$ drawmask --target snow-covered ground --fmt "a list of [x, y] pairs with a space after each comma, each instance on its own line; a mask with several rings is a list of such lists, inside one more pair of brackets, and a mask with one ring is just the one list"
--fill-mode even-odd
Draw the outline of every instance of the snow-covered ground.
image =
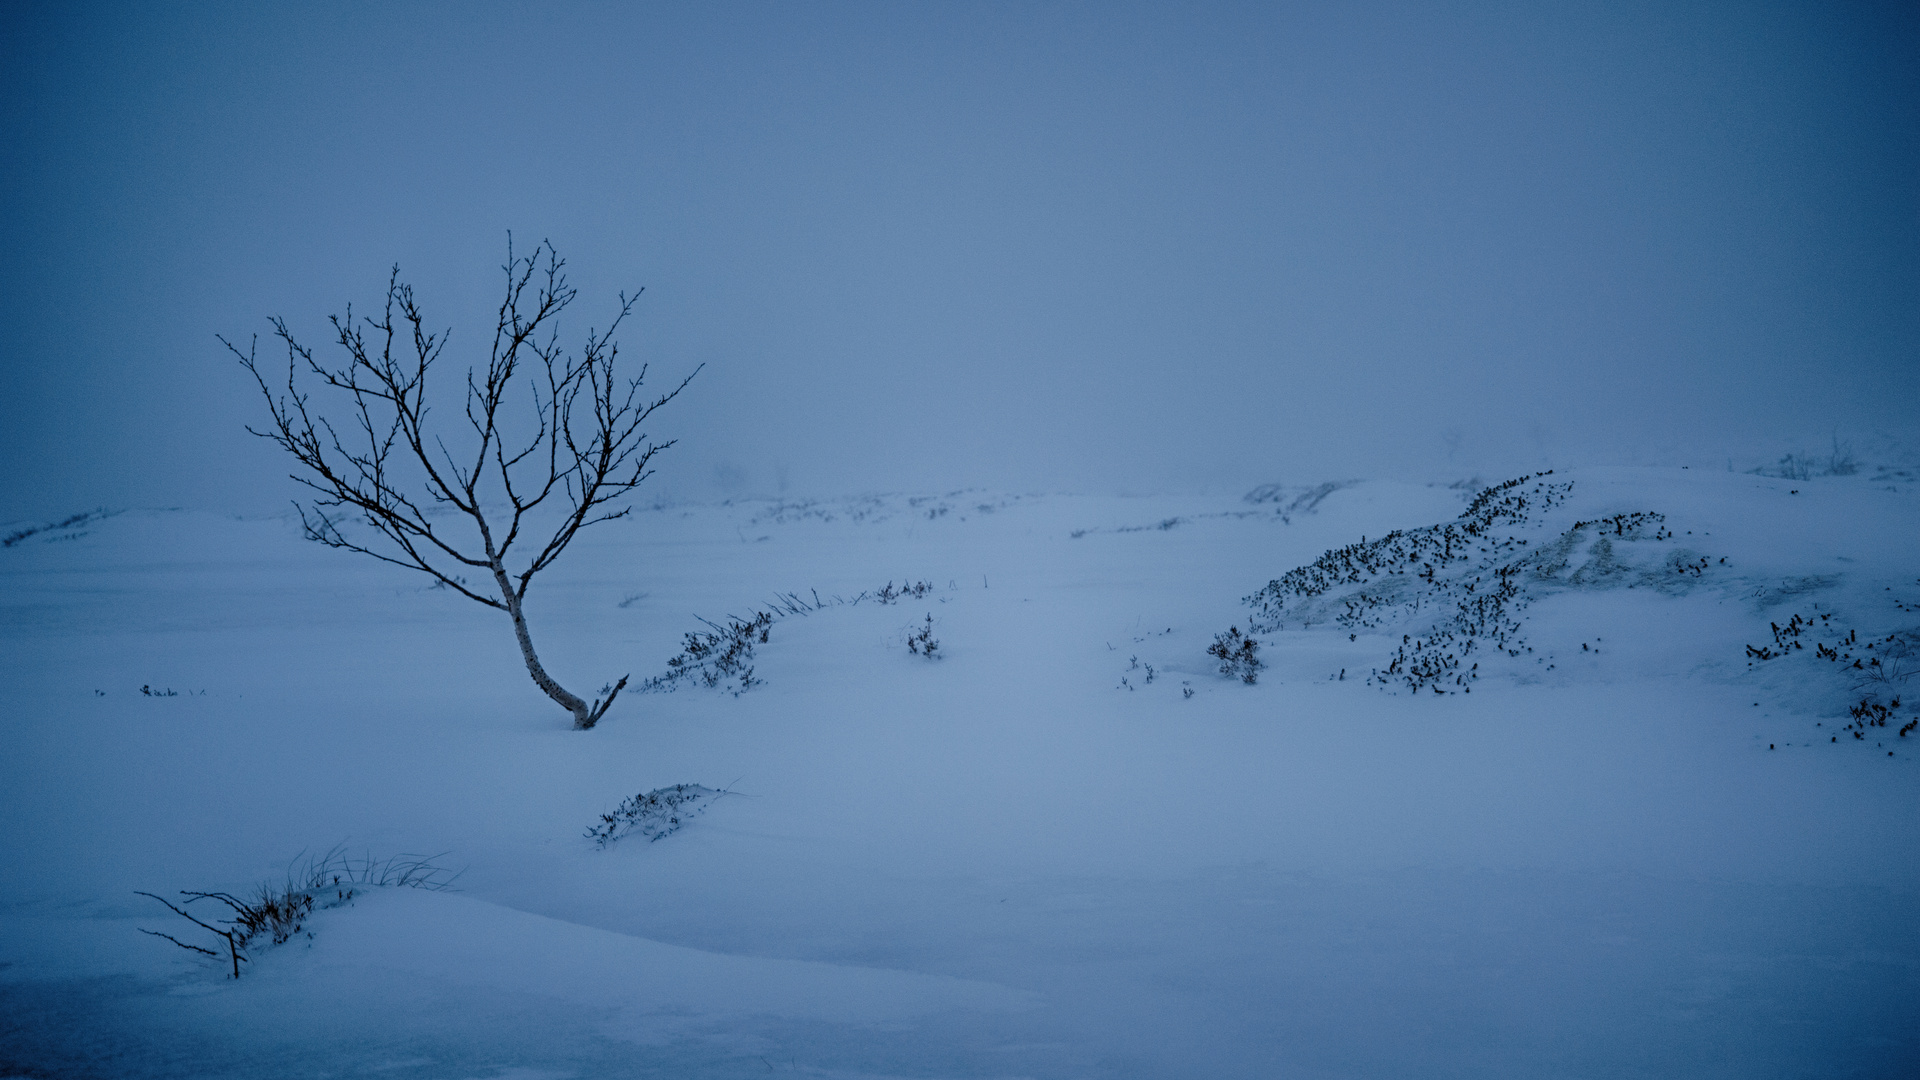
[[[598, 730], [578, 733], [526, 678], [504, 616], [386, 566], [302, 542], [289, 522], [137, 510], [38, 532], [0, 550], [0, 1076], [383, 1077], [1880, 1077], [1920, 1071], [1920, 731], [1909, 735], [1920, 663], [1920, 487], [1903, 472], [1793, 480], [1724, 472], [1592, 468], [1527, 479], [1533, 501], [1441, 558], [1386, 565], [1388, 532], [1457, 521], [1479, 487], [1366, 482], [1209, 497], [951, 496], [655, 507], [587, 534], [530, 597], [532, 627], [550, 669], [575, 690], [659, 674], [687, 631], [795, 593], [821, 609], [778, 617], [752, 659], [756, 686], [623, 695]], [[431, 855], [460, 876], [451, 891], [377, 887], [314, 914], [288, 944], [256, 948], [243, 975], [137, 931], [195, 929], [136, 891], [247, 890], [340, 843], [354, 853]], [[1375, 569], [1261, 614], [1258, 684], [1222, 677], [1205, 649], [1271, 580], [1365, 536]], [[670, 835], [597, 845], [583, 834], [625, 798], [680, 782], [730, 790]], [[1505, 648], [1445, 620], [1510, 577]], [[1407, 680], [1410, 652], [1447, 625], [1436, 679]], [[926, 595], [883, 604], [872, 592], [905, 581], [932, 583]], [[937, 660], [906, 647], [930, 616]], [[1848, 713], [1866, 701], [1891, 710], [1884, 727]]]

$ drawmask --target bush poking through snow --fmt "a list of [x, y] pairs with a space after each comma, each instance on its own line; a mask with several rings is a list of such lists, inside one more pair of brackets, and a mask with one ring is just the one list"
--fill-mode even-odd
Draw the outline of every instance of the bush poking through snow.
[[[228, 892], [180, 890], [181, 901], [178, 905], [154, 893], [135, 891], [160, 902], [176, 914], [217, 937], [224, 949], [218, 951], [186, 942], [163, 932], [137, 928], [143, 933], [165, 939], [182, 948], [220, 960], [224, 951], [233, 978], [239, 978], [241, 963], [252, 961], [247, 951], [263, 938], [273, 945], [283, 944], [304, 929], [305, 920], [314, 910], [340, 906], [352, 900], [359, 889], [371, 886], [424, 888], [436, 891], [447, 888], [458, 874], [449, 875], [430, 858], [403, 855], [380, 861], [369, 855], [356, 862], [340, 846], [309, 862], [298, 880], [291, 870], [283, 884], [262, 883], [248, 901]], [[186, 909], [203, 900], [215, 901], [230, 911], [233, 917], [207, 922]], [[325, 897], [325, 891], [334, 891], [335, 897]]]
[[[759, 610], [749, 620], [730, 615], [724, 625], [701, 619], [711, 630], [685, 634], [683, 651], [668, 661], [668, 671], [640, 683], [638, 693], [671, 692], [690, 682], [712, 689], [728, 689], [735, 697], [764, 681], [755, 677], [751, 663], [755, 644], [767, 644], [774, 619], [808, 615], [833, 607], [856, 606], [867, 600], [890, 606], [905, 599], [921, 599], [935, 590], [930, 580], [909, 581], [897, 586], [890, 580], [878, 590], [864, 590], [850, 598], [837, 595], [822, 598], [816, 589], [809, 600], [796, 593], [776, 593], [767, 610]], [[939, 643], [931, 637], [931, 615], [926, 628], [909, 633], [909, 650], [934, 660]]]
[[431, 891], [442, 891], [450, 888], [461, 872], [449, 872], [435, 861], [445, 855], [425, 856], [402, 854], [382, 860], [367, 854], [357, 859], [347, 854], [344, 846], [337, 846], [323, 855], [309, 860], [303, 876], [305, 889], [316, 892], [332, 889], [338, 893], [334, 901], [322, 900], [322, 908], [352, 899], [354, 887], [419, 888]]
[[873, 598], [882, 604], [891, 604], [907, 598], [920, 599], [932, 590], [932, 584], [925, 580], [903, 584], [896, 588], [890, 579], [887, 584], [873, 594]]
[[762, 610], [749, 620], [730, 616], [724, 626], [703, 620], [712, 630], [686, 633], [682, 652], [668, 661], [668, 672], [645, 680], [639, 687], [641, 692], [662, 692], [677, 689], [681, 683], [691, 681], [709, 688], [729, 688], [735, 697], [763, 681], [754, 677], [752, 663], [754, 645], [768, 642], [773, 615]]
[[[291, 889], [280, 891], [263, 886], [260, 894], [251, 904], [225, 892], [200, 892], [181, 890], [182, 905], [177, 905], [155, 894], [141, 891], [135, 893], [158, 900], [175, 913], [223, 940], [233, 979], [240, 976], [240, 963], [251, 961], [245, 949], [262, 931], [270, 934], [274, 944], [281, 944], [303, 928], [303, 919], [314, 907], [311, 895]], [[219, 920], [220, 925], [210, 924], [184, 909], [199, 900], [215, 900], [233, 910], [236, 918]], [[182, 948], [219, 959], [221, 954], [214, 950], [185, 942], [163, 932], [137, 928], [142, 933], [166, 939]]]
[[1243, 635], [1235, 626], [1217, 636], [1206, 652], [1220, 661], [1219, 670], [1222, 675], [1239, 678], [1248, 685], [1255, 685], [1257, 674], [1263, 665], [1257, 657], [1258, 643], [1253, 637]]
[[652, 842], [676, 831], [692, 818], [705, 811], [715, 797], [729, 792], [691, 784], [678, 784], [629, 797], [612, 812], [600, 814], [600, 822], [590, 827], [584, 835], [603, 849], [622, 836], [637, 832]]
[[932, 619], [929, 612], [923, 624], [910, 630], [907, 635], [906, 641], [909, 651], [928, 660], [938, 659], [939, 642], [932, 636]]
[[[1864, 699], [1857, 705], [1850, 707], [1849, 714], [1855, 722], [1843, 730], [1851, 730], [1855, 739], [1863, 739], [1865, 730], [1870, 727], [1886, 727], [1889, 720], [1896, 718], [1895, 712], [1901, 705], [1900, 699], [1896, 697], [1888, 704], [1882, 704], [1870, 698]], [[1912, 728], [1911, 724], [1898, 730], [1903, 738]]]

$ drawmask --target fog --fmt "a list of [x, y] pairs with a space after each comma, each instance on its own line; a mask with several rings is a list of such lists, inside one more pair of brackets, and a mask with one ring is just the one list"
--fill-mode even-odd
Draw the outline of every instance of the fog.
[[273, 448], [242, 430], [264, 419], [256, 389], [214, 338], [267, 334], [270, 314], [324, 345], [326, 315], [378, 301], [393, 263], [453, 339], [445, 364], [463, 365], [485, 347], [507, 244], [552, 239], [582, 292], [567, 328], [605, 325], [620, 289], [647, 289], [621, 343], [662, 384], [707, 365], [653, 432], [681, 442], [659, 462], [658, 496], [696, 499], [986, 487], [1018, 491], [1163, 492], [1365, 475], [1490, 476], [1569, 461], [1741, 465], [1836, 438], [1911, 440], [1920, 393], [1920, 19], [1910, 5], [1548, 5], [612, 5], [309, 8], [9, 5], [4, 19], [4, 319], [0, 518], [47, 516], [102, 505], [273, 511], [296, 492]]

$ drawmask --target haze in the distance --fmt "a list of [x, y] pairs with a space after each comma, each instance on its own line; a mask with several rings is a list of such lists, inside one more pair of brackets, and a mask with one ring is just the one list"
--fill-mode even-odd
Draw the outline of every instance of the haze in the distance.
[[459, 350], [483, 348], [506, 236], [553, 239], [583, 293], [572, 328], [604, 323], [617, 289], [648, 288], [624, 346], [663, 378], [708, 365], [656, 432], [683, 440], [661, 464], [657, 493], [682, 498], [959, 488], [1114, 491], [1214, 488], [1359, 475], [1485, 476], [1571, 460], [1708, 464], [1805, 448], [1831, 434], [1912, 443], [1920, 394], [1920, 19], [1909, 4], [1552, 5], [568, 5], [468, 7], [10, 5], [3, 16], [1, 201], [6, 217], [0, 518], [48, 516], [105, 504], [271, 512], [295, 492], [273, 450], [241, 429], [262, 419], [247, 379], [213, 338], [265, 332], [274, 313], [323, 345], [326, 314], [375, 302], [395, 261]]

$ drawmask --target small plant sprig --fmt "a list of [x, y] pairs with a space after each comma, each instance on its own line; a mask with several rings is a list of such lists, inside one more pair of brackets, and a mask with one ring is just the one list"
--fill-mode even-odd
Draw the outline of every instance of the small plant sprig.
[[933, 621], [929, 612], [923, 624], [910, 630], [905, 641], [910, 652], [929, 660], [939, 659], [937, 653], [940, 644], [932, 635]]
[[883, 587], [872, 594], [873, 598], [882, 604], [892, 604], [907, 598], [919, 599], [928, 594], [934, 586], [928, 581], [909, 582], [897, 587], [889, 580]]
[[1259, 644], [1253, 637], [1241, 633], [1237, 627], [1231, 627], [1227, 632], [1216, 635], [1214, 642], [1207, 649], [1208, 654], [1219, 660], [1219, 670], [1222, 675], [1239, 678], [1248, 685], [1256, 684], [1258, 671], [1264, 666], [1257, 656]]
[[1137, 654], [1130, 656], [1128, 666], [1126, 670], [1127, 674], [1123, 674], [1119, 686], [1130, 691], [1136, 689], [1130, 681], [1129, 676], [1134, 671], [1144, 670], [1145, 674], [1142, 678], [1141, 685], [1150, 685], [1157, 679], [1157, 673], [1152, 664], [1142, 664]]

